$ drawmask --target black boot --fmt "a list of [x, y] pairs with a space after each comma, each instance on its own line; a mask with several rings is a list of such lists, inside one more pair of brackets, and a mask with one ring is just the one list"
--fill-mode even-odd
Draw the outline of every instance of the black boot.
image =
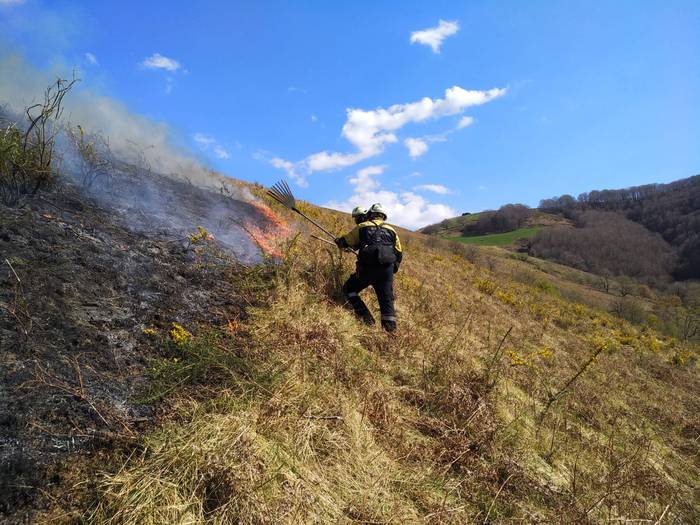
[[360, 319], [366, 324], [371, 326], [375, 324], [375, 320], [370, 311], [366, 309], [365, 313], [357, 314]]
[[396, 322], [396, 321], [387, 320], [383, 320], [381, 321], [382, 327], [383, 329], [388, 332], [393, 333], [395, 332], [397, 327]]

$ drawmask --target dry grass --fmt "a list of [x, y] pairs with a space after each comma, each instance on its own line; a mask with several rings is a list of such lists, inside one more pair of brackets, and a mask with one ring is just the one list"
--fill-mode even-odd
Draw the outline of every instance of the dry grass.
[[[337, 298], [338, 283], [352, 271], [353, 260], [309, 239], [297, 236], [285, 249], [282, 264], [265, 269], [266, 278], [256, 277], [255, 286], [266, 283], [264, 304], [251, 308], [232, 337], [217, 340], [217, 372], [195, 400], [183, 390], [161, 426], [97, 480], [96, 502], [83, 517], [96, 524], [227, 523], [604, 523], [645, 522], [688, 523], [700, 521], [698, 393], [697, 347], [628, 324], [600, 310], [568, 301], [552, 291], [561, 275], [538, 286], [541, 270], [533, 282], [511, 277], [527, 263], [491, 254], [464, 254], [445, 244], [406, 234], [406, 257], [395, 290], [401, 328], [395, 338], [358, 323]], [[349, 227], [348, 217], [308, 206], [304, 209], [338, 230]], [[191, 328], [195, 345], [213, 328]], [[235, 357], [229, 374], [220, 373], [227, 353]], [[682, 366], [673, 363], [679, 351], [687, 355]], [[473, 263], [495, 256], [488, 268]], [[188, 360], [206, 352], [190, 352]]]

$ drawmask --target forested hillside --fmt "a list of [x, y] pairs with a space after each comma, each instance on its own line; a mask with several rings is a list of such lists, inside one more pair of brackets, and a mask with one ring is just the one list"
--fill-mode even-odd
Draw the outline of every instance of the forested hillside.
[[[576, 198], [568, 195], [542, 200], [539, 207], [545, 211], [560, 213], [568, 217], [575, 217], [582, 212], [590, 210], [615, 212], [643, 226], [652, 232], [660, 234], [676, 251], [678, 258], [673, 274], [678, 279], [700, 278], [700, 174], [692, 177], [665, 184], [651, 184], [623, 189], [594, 191], [583, 193]], [[541, 243], [551, 248], [566, 236], [559, 232], [556, 238]], [[640, 250], [638, 255], [653, 256], [649, 251]]]

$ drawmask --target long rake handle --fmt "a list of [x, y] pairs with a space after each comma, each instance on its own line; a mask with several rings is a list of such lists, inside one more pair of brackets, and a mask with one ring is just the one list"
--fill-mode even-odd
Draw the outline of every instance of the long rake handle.
[[316, 226], [332, 239], [335, 240], [336, 236], [326, 229], [321, 225], [296, 208], [297, 207], [292, 207], [291, 209], [309, 221]]
[[[311, 234], [310, 236], [315, 239], [324, 243], [334, 246], [336, 246], [336, 244], [321, 237]], [[357, 251], [351, 248], [345, 248], [346, 251], [351, 252], [356, 255], [357, 255]]]
[[335, 243], [334, 243], [316, 235], [311, 234], [310, 237], [329, 245], [336, 246]]

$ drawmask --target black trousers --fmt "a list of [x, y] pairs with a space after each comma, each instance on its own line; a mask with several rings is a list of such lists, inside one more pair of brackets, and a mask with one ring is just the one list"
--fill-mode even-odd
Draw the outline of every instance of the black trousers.
[[355, 313], [369, 323], [375, 321], [366, 305], [359, 296], [360, 292], [370, 286], [374, 288], [380, 306], [382, 325], [385, 329], [392, 331], [396, 328], [396, 315], [394, 305], [393, 289], [394, 271], [394, 264], [366, 267], [358, 267], [355, 273], [351, 275], [344, 285], [343, 290]]

